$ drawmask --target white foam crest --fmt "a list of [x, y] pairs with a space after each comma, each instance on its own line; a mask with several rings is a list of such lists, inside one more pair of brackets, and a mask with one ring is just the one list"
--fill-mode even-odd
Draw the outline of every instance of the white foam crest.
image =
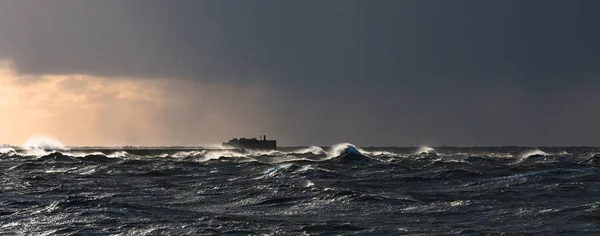
[[68, 150], [68, 148], [59, 141], [56, 139], [40, 136], [34, 136], [30, 138], [21, 146], [25, 149], [32, 150], [36, 149], [49, 150]]
[[0, 147], [0, 154], [2, 154], [15, 153], [16, 151], [15, 152], [14, 148], [10, 147]]
[[96, 166], [87, 166], [82, 168], [70, 171], [68, 172], [81, 175], [88, 175], [92, 174], [96, 172]]
[[527, 158], [535, 156], [542, 156], [546, 157], [551, 155], [547, 153], [538, 149], [532, 149], [534, 150], [530, 150], [523, 153], [521, 155], [515, 163], [518, 164], [523, 162], [527, 160]]
[[[125, 151], [118, 151], [111, 154], [105, 156], [107, 157], [112, 158], [121, 158], [125, 157], [129, 155], [130, 154]], [[103, 155], [101, 152], [100, 155]]]
[[350, 152], [358, 154], [368, 153], [367, 152], [363, 150], [358, 148], [354, 145], [349, 143], [340, 143], [342, 144], [337, 144], [332, 146], [330, 151], [328, 153], [328, 157], [330, 158], [337, 157], [345, 153]]
[[295, 165], [291, 163], [287, 163], [289, 164], [283, 164], [276, 166], [278, 167], [273, 167], [266, 170], [264, 173], [265, 176], [273, 176], [277, 174], [280, 170], [286, 170]]
[[163, 153], [161, 154], [154, 156], [160, 158], [165, 158], [169, 156], [169, 154], [165, 153]]
[[385, 151], [372, 151], [374, 152], [369, 152], [363, 153], [371, 156], [399, 156], [401, 155], [393, 152]]
[[305, 165], [300, 168], [297, 170], [293, 172], [295, 173], [299, 173], [306, 172], [310, 170], [317, 170], [327, 172], [333, 172], [335, 171], [319, 167], [316, 167], [312, 165]]
[[307, 171], [315, 168], [311, 165], [305, 165], [303, 166], [297, 170], [293, 172], [296, 173], [300, 173], [307, 172]]
[[201, 157], [195, 160], [198, 162], [204, 162], [212, 160], [218, 160], [222, 158], [239, 158], [243, 160], [244, 161], [256, 161], [256, 159], [248, 157], [246, 154], [233, 151], [234, 150], [219, 150], [211, 151], [205, 150], [197, 153], [202, 153]]
[[34, 156], [39, 157], [47, 155], [56, 152], [54, 151], [47, 151], [43, 149], [29, 149], [24, 151], [24, 154], [28, 156]]
[[105, 155], [104, 153], [100, 152], [89, 152], [91, 153], [85, 152], [61, 152], [62, 154], [67, 156], [80, 158], [83, 157], [90, 155]]
[[537, 155], [546, 156], [550, 155], [549, 154], [545, 152], [538, 149], [533, 149], [535, 150], [531, 150], [524, 152], [521, 156], [521, 158], [525, 158]]
[[204, 161], [215, 159], [218, 159], [222, 157], [244, 157], [244, 154], [229, 150], [221, 150], [217, 151], [208, 151], [204, 156]]
[[178, 152], [172, 155], [175, 158], [183, 158], [195, 156], [203, 156], [208, 152], [205, 150], [201, 150], [203, 151], [184, 151]]
[[297, 161], [315, 161], [314, 159], [302, 158], [300, 158], [290, 154], [287, 154], [287, 155], [280, 157], [279, 157], [266, 161], [268, 163], [281, 163]]
[[282, 169], [286, 170], [295, 165], [292, 163], [285, 163], [287, 164], [282, 164], [278, 166], [278, 169]]
[[437, 154], [436, 150], [434, 148], [427, 146], [422, 146], [414, 153], [417, 154]]
[[496, 158], [511, 158], [515, 156], [509, 153], [502, 153], [490, 152], [488, 153], [483, 153], [482, 156], [486, 156]]
[[254, 156], [261, 156], [265, 155], [269, 156], [278, 155], [282, 155], [286, 154], [282, 152], [277, 150], [250, 150], [249, 153], [249, 155]]
[[76, 167], [71, 167], [73, 168], [54, 168], [43, 171], [46, 173], [65, 173], [69, 171], [77, 169]]
[[325, 151], [320, 147], [314, 146], [310, 146], [310, 147], [297, 150], [296, 150], [290, 153], [295, 154], [308, 154], [310, 153], [316, 155], [324, 155], [328, 153]]
[[3, 224], [0, 228], [11, 228], [19, 226], [21, 224], [18, 222], [9, 222], [11, 223]]

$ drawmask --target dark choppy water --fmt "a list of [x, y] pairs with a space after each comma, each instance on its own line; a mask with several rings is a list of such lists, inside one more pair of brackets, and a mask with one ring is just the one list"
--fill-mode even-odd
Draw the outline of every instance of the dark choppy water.
[[595, 148], [433, 148], [367, 148], [355, 150], [350, 146], [340, 145], [331, 149], [311, 148], [291, 148], [278, 151], [246, 153], [220, 150], [147, 150], [105, 151], [106, 155], [76, 150], [46, 153], [38, 151], [20, 152], [4, 149], [0, 157], [0, 234], [131, 234], [135, 235], [180, 234], [298, 235], [369, 234], [379, 235], [460, 233], [487, 234], [503, 233], [514, 234], [526, 233], [600, 234], [600, 150]]

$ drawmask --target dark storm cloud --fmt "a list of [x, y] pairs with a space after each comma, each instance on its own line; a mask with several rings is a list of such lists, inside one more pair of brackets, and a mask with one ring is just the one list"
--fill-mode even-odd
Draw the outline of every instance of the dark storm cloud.
[[[21, 74], [81, 73], [102, 76], [122, 76], [161, 77], [248, 83], [265, 80], [285, 92], [264, 115], [277, 120], [263, 129], [297, 143], [348, 141], [370, 144], [522, 144], [526, 145], [571, 143], [592, 144], [600, 135], [589, 132], [577, 137], [547, 134], [552, 129], [566, 130], [571, 118], [554, 119], [552, 114], [569, 111], [576, 117], [584, 116], [599, 117], [596, 113], [571, 108], [583, 102], [581, 97], [566, 96], [566, 92], [575, 93], [571, 86], [594, 87], [600, 73], [600, 34], [597, 28], [599, 4], [595, 1], [468, 1], [352, 1], [100, 1], [56, 0], [17, 1], [0, 2], [0, 57], [12, 59]], [[568, 130], [598, 130], [599, 125], [586, 120]], [[587, 105], [599, 100], [597, 96], [585, 97]]]
[[592, 23], [600, 20], [595, 14], [598, 4], [592, 1], [378, 1], [374, 3], [366, 1], [182, 1], [38, 1], [3, 1], [2, 6], [2, 54], [16, 61], [19, 69], [24, 73], [90, 73], [100, 75], [132, 75], [232, 79], [256, 79], [254, 77], [269, 77], [283, 79], [362, 81], [369, 79], [402, 80], [412, 81], [403, 77], [416, 77], [420, 79], [501, 77], [537, 79], [542, 76], [548, 79], [593, 72], [599, 50], [594, 43], [600, 41], [600, 35]]

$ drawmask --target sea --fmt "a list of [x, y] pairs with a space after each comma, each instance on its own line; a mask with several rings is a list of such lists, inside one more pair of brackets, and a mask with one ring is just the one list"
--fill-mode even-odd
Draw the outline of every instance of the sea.
[[83, 147], [35, 148], [4, 147], [0, 149], [0, 235], [430, 235], [453, 234], [488, 235], [600, 235], [600, 148], [586, 147], [358, 147], [351, 144], [339, 144], [328, 147], [291, 147], [270, 151], [256, 151], [213, 148], [119, 147], [87, 148]]

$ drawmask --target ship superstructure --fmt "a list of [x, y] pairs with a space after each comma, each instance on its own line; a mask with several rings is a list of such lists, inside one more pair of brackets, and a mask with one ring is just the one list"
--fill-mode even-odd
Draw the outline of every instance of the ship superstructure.
[[260, 139], [254, 138], [237, 138], [227, 141], [229, 142], [224, 142], [221, 144], [225, 147], [244, 149], [268, 150], [273, 150], [277, 149], [277, 147], [276, 140], [267, 140], [266, 135], [261, 135]]

